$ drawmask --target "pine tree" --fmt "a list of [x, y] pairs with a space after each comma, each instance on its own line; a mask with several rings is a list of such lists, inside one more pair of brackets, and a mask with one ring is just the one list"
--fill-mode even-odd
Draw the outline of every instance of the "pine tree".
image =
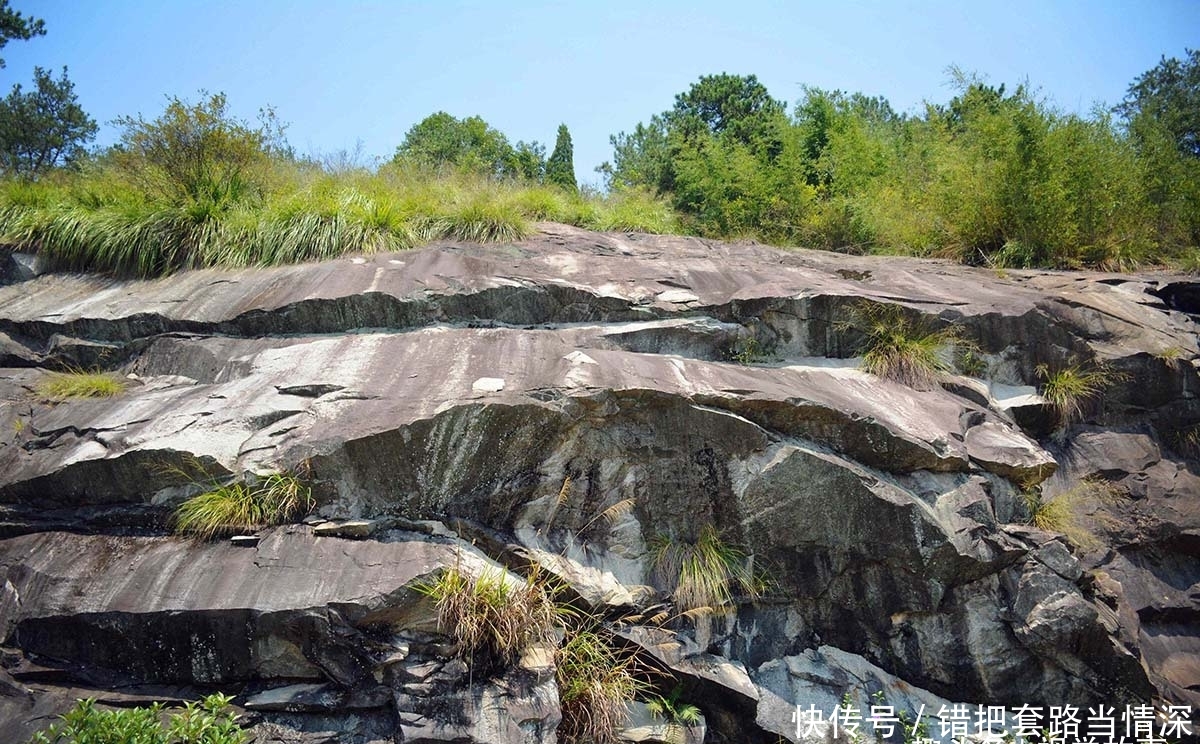
[[555, 147], [546, 165], [546, 179], [548, 183], [556, 184], [571, 190], [577, 190], [573, 159], [573, 147], [570, 134], [565, 124], [560, 124], [558, 129]]

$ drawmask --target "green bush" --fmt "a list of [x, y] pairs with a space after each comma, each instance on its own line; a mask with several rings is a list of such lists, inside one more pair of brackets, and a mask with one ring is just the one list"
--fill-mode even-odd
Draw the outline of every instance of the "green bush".
[[72, 710], [60, 717], [62, 721], [31, 737], [29, 744], [247, 744], [251, 735], [237, 724], [236, 715], [229, 706], [231, 697], [216, 693], [198, 702], [188, 702], [182, 711], [172, 713], [164, 719], [165, 707], [157, 703], [148, 707], [108, 710], [97, 708], [93, 700], [80, 700]]

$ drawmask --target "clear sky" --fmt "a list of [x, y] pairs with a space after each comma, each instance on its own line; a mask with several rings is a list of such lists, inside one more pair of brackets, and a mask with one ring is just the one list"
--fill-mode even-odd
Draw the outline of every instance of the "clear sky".
[[1057, 2], [1049, 0], [886, 2], [736, 0], [549, 2], [194, 0], [10, 0], [11, 7], [46, 20], [47, 35], [28, 42], [12, 41], [0, 53], [8, 62], [0, 74], [3, 90], [32, 78], [32, 66], [67, 67], [82, 106], [102, 125], [99, 144], [114, 142], [113, 117], [129, 114], [158, 115], [168, 94], [197, 101], [197, 90], [224, 91], [235, 114], [251, 119], [268, 103], [291, 125], [287, 137], [301, 154], [352, 150], [360, 138], [367, 154], [389, 157], [410, 126], [439, 109], [460, 117], [478, 114], [514, 141], [537, 139], [552, 148], [557, 124], [566, 122], [574, 138], [576, 171], [583, 182], [597, 182], [594, 166], [611, 157], [609, 136], [672, 106], [673, 98], [704, 73], [756, 74], [775, 97], [794, 104], [804, 84], [886, 96], [898, 111], [919, 111], [923, 101], [948, 101], [946, 68], [953, 64], [1009, 86], [1026, 79], [1063, 109], [1085, 113], [1096, 103], [1116, 104], [1133, 78], [1154, 66], [1163, 55], [1179, 57], [1200, 45], [1200, 0]]

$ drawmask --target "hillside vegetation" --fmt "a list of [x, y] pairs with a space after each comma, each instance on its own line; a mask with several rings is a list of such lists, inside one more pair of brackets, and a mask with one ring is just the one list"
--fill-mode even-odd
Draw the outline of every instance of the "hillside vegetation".
[[675, 232], [853, 252], [934, 256], [997, 267], [1097, 267], [1116, 271], [1169, 263], [1188, 270], [1200, 267], [1200, 157], [1196, 105], [1200, 81], [1200, 53], [1191, 50], [1184, 61], [1167, 60], [1135, 81], [1122, 105], [1083, 116], [1060, 112], [1026, 83], [1011, 90], [952, 69], [957, 92], [947, 104], [928, 104], [920, 115], [899, 114], [884, 98], [807, 88], [793, 108], [773, 98], [754, 76], [708, 75], [677, 96], [673, 107], [612, 138], [613, 160], [599, 167], [606, 190], [575, 186], [570, 133], [561, 125], [552, 157], [539, 142], [513, 144], [479, 117], [460, 119], [439, 111], [411, 128], [387, 164], [367, 163], [360, 157], [297, 157], [270, 108], [253, 124], [231, 116], [224, 96], [203, 94], [196, 104], [173, 97], [158, 118], [123, 117], [117, 144], [40, 169], [9, 169], [0, 186], [0, 243], [37, 253], [53, 268], [153, 277], [189, 267], [267, 265], [329, 258], [347, 253], [402, 249], [434, 240], [511, 241], [529, 233], [532, 221], [549, 220], [600, 230]]

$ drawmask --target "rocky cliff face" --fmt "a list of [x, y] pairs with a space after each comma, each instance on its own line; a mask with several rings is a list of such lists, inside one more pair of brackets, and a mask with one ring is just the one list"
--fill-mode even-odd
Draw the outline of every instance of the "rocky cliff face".
[[[541, 566], [567, 583], [577, 603], [611, 619], [649, 615], [667, 599], [649, 560], [655, 540], [694, 541], [705, 524], [747, 552], [772, 581], [764, 596], [702, 623], [633, 621], [609, 626], [620, 644], [679, 681], [706, 721], [686, 734], [710, 742], [798, 741], [793, 711], [880, 693], [904, 711], [956, 702], [1013, 706], [1170, 701], [1200, 706], [1200, 476], [1195, 288], [1180, 278], [992, 271], [910, 259], [854, 257], [680, 238], [603, 234], [546, 224], [534, 238], [512, 245], [439, 244], [416, 252], [263, 270], [191, 272], [151, 282], [49, 274], [0, 287], [0, 644], [0, 739], [20, 742], [81, 696], [116, 705], [189, 699], [215, 688], [236, 695], [261, 742], [554, 742], [561, 714], [551, 652], [532, 648], [513, 666], [479, 678], [459, 659], [419, 584], [453, 565]], [[234, 540], [199, 541], [170, 535], [170, 511], [212, 479], [265, 470], [302, 470], [314, 485], [318, 508], [307, 520]], [[921, 391], [859, 371], [854, 311], [865, 299], [956, 328], [976, 345], [961, 373]], [[1036, 389], [1036, 366], [1105, 362], [1113, 384], [1068, 427], [1058, 427]], [[39, 381], [62, 365], [117, 370], [132, 381], [116, 398], [46, 402], [33, 393]], [[1047, 501], [1062, 493], [1097, 540], [1070, 540], [1031, 526], [1025, 494], [1037, 486]], [[624, 735], [628, 740], [665, 740], [667, 728], [634, 705]]]

